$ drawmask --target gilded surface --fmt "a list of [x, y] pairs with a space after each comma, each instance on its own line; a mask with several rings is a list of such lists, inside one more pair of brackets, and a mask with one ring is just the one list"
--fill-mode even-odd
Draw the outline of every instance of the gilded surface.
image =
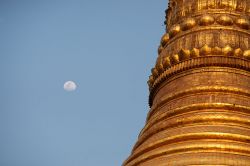
[[150, 91], [149, 104], [151, 108], [148, 114], [145, 126], [140, 133], [136, 143], [129, 158], [124, 162], [123, 166], [168, 166], [203, 165], [209, 166], [213, 165], [220, 166], [250, 166], [250, 0], [170, 0], [168, 10], [166, 10], [166, 32], [161, 38], [158, 53], [158, 57], [148, 82]]

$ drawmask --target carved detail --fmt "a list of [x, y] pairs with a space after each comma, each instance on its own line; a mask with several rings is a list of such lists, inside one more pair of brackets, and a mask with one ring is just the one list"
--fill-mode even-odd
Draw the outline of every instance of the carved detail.
[[181, 32], [181, 29], [180, 25], [176, 24], [178, 25], [175, 25], [170, 29], [169, 34], [170, 38], [174, 37], [175, 36], [180, 32]]
[[163, 67], [166, 69], [170, 67], [171, 65], [171, 61], [169, 56], [168, 56], [164, 58], [163, 61]]
[[190, 50], [187, 50], [181, 49], [179, 53], [180, 60], [182, 61], [190, 58]]
[[248, 0], [214, 0], [210, 1], [206, 0], [190, 0], [186, 1], [182, 0], [183, 1], [171, 0], [169, 4], [169, 8], [166, 12], [166, 23], [167, 27], [171, 26], [175, 23], [182, 19], [187, 19], [185, 18], [191, 17], [196, 14], [196, 15], [206, 13], [211, 13], [215, 12], [220, 13], [223, 11], [225, 14], [225, 12], [237, 15], [236, 14], [241, 11], [241, 15], [250, 16], [250, 1]]
[[191, 29], [196, 26], [196, 20], [193, 18], [189, 18], [185, 20], [184, 20], [181, 25], [181, 28], [183, 31]]
[[[250, 60], [250, 49], [248, 50], [242, 51], [242, 49], [240, 48], [233, 49], [230, 45], [227, 45], [222, 48], [221, 48], [217, 46], [212, 48], [205, 44], [203, 47], [199, 48], [194, 48], [191, 50], [181, 49], [178, 53], [171, 56], [168, 55], [161, 60], [160, 61], [160, 62], [156, 64], [156, 68], [153, 68], [152, 71], [152, 75], [155, 81], [155, 79], [157, 79], [160, 74], [161, 74], [170, 67], [176, 64], [189, 59], [192, 58], [196, 58], [202, 56], [218, 56], [216, 55], [225, 56], [232, 56], [245, 58]], [[149, 84], [151, 90], [153, 80], [150, 76], [150, 81], [149, 79], [150, 85]]]
[[245, 50], [243, 54], [243, 57], [250, 60], [250, 50]]
[[215, 55], [221, 55], [222, 53], [222, 48], [220, 48], [217, 46], [213, 48], [212, 49], [212, 54]]
[[227, 26], [233, 25], [233, 19], [230, 17], [226, 15], [221, 15], [223, 16], [219, 16], [219, 18], [217, 20], [218, 23], [222, 25]]
[[161, 46], [164, 47], [167, 43], [169, 41], [170, 37], [168, 33], [166, 33], [166, 35], [165, 33], [161, 39]]
[[243, 55], [243, 51], [239, 48], [238, 48], [234, 50], [234, 56], [238, 57], [242, 57]]
[[193, 48], [191, 51], [191, 55], [190, 53], [191, 58], [195, 58], [200, 56], [200, 50], [196, 48]]
[[243, 29], [247, 29], [248, 31], [250, 24], [250, 23], [248, 19], [244, 18], [240, 18], [236, 20], [235, 24], [241, 28]]
[[210, 15], [205, 15], [201, 17], [199, 23], [199, 25], [203, 26], [207, 26], [213, 24], [215, 21], [214, 17]]
[[212, 52], [212, 48], [210, 47], [206, 44], [200, 49], [200, 55], [203, 56], [210, 55]]
[[[198, 21], [198, 25], [202, 27], [207, 26], [209, 26], [215, 24], [215, 20], [214, 16], [206, 14], [197, 19], [193, 18], [189, 18], [185, 19], [182, 23], [172, 26], [168, 33], [164, 34], [161, 40], [161, 46], [163, 47], [167, 44], [170, 39], [174, 37], [179, 33], [182, 31], [186, 31], [191, 29], [197, 27], [196, 21], [197, 23]], [[250, 23], [249, 19], [245, 18], [238, 18], [234, 20], [233, 18], [228, 15], [219, 15], [216, 21], [219, 25], [226, 26], [231, 26], [235, 25], [240, 28], [243, 29], [248, 30], [250, 27]]]
[[[178, 63], [162, 73], [157, 73], [160, 75], [154, 78], [155, 80], [152, 86], [150, 87], [149, 87], [151, 92], [150, 94], [149, 101], [149, 105], [152, 106], [152, 101], [154, 93], [158, 86], [168, 78], [173, 75], [186, 69], [195, 68], [199, 67], [212, 65], [215, 66], [220, 66], [225, 67], [230, 66], [230, 67], [242, 69], [250, 71], [250, 61], [249, 63], [250, 57], [250, 50], [246, 50], [243, 55], [245, 58], [245, 60], [237, 57], [232, 56], [228, 57], [224, 56], [213, 56], [207, 57], [207, 56], [195, 58], [194, 59], [186, 60], [182, 62], [183, 64]], [[207, 60], [210, 59], [210, 61]]]
[[233, 54], [233, 49], [228, 45], [223, 48], [222, 49], [222, 53], [226, 56], [232, 56]]
[[160, 45], [158, 48], [158, 54], [160, 54], [163, 50], [164, 48]]

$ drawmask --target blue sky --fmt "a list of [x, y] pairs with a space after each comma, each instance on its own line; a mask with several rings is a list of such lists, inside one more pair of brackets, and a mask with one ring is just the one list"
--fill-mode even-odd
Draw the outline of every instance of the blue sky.
[[[156, 59], [159, 41], [165, 30], [164, 25], [165, 10], [168, 2], [164, 0], [155, 1], [151, 0], [51, 0], [0, 0], [0, 73], [1, 77], [0, 88], [0, 166], [118, 166], [128, 157], [140, 131], [144, 125], [148, 109], [148, 93], [147, 80]], [[78, 86], [77, 90], [73, 92], [67, 92], [63, 90], [63, 83], [68, 80], [74, 80]]]

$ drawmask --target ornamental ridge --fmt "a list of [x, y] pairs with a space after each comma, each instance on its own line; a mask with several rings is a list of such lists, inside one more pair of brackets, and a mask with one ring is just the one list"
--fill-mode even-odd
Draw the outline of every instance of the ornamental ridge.
[[[148, 81], [149, 89], [151, 93], [153, 92], [157, 79], [167, 70], [168, 70], [175, 65], [185, 61], [189, 59], [198, 58], [205, 56], [218, 56], [235, 57], [247, 60], [250, 60], [250, 49], [249, 45], [250, 41], [250, 0], [216, 0], [212, 1], [202, 0], [179, 0], [173, 0], [169, 2], [169, 7], [166, 11], [166, 33], [162, 36], [158, 50], [158, 58], [155, 67], [152, 69], [152, 73]], [[150, 107], [152, 104], [151, 97], [149, 101]], [[159, 84], [158, 80], [157, 84]]]

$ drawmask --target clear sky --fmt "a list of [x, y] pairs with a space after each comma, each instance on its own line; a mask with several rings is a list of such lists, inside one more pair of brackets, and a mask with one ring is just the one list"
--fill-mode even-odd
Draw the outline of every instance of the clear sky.
[[[164, 11], [167, 6], [168, 0], [40, 0], [0, 0], [0, 73], [1, 77], [0, 86], [0, 166], [119, 166], [128, 157], [140, 131], [144, 125], [148, 109], [148, 93], [147, 80], [151, 69], [154, 65], [157, 55], [157, 49], [160, 39], [164, 32]], [[64, 91], [63, 87], [64, 81], [72, 80], [76, 82], [78, 86], [77, 90], [73, 92]]]

